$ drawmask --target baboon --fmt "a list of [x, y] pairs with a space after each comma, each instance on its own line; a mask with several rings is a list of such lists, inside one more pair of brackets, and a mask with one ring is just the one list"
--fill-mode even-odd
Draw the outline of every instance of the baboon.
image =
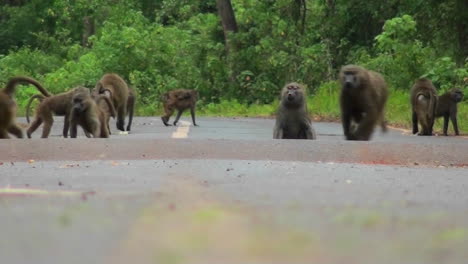
[[23, 132], [21, 128], [16, 124], [16, 110], [17, 106], [15, 100], [13, 99], [13, 95], [17, 85], [20, 83], [28, 83], [34, 85], [39, 91], [45, 95], [49, 95], [49, 93], [42, 87], [40, 83], [33, 79], [28, 77], [18, 76], [10, 79], [6, 85], [0, 92], [0, 138], [9, 138], [9, 134], [13, 134], [18, 138], [23, 138]]
[[89, 89], [85, 87], [79, 86], [69, 91], [57, 94], [58, 95], [35, 95], [30, 98], [26, 107], [26, 116], [28, 123], [29, 121], [30, 105], [34, 99], [39, 99], [41, 103], [37, 106], [36, 111], [35, 118], [27, 130], [27, 135], [30, 139], [33, 132], [43, 123], [44, 123], [43, 129], [41, 137], [46, 139], [49, 135], [54, 121], [53, 116], [54, 114], [58, 116], [64, 116], [63, 136], [66, 138], [68, 137], [70, 115], [72, 103], [72, 98], [75, 93], [90, 93]]
[[447, 132], [449, 123], [449, 117], [451, 121], [456, 135], [458, 136], [459, 132], [457, 120], [457, 104], [462, 101], [464, 96], [462, 90], [455, 88], [451, 90], [438, 97], [437, 107], [436, 108], [435, 117], [444, 117], [444, 124], [443, 131], [445, 136], [448, 136]]
[[[431, 136], [433, 131], [433, 127], [435, 119], [435, 115], [437, 104], [437, 93], [436, 89], [430, 80], [425, 78], [417, 79], [410, 92], [410, 97], [412, 108], [412, 116], [413, 134], [416, 134], [426, 136]], [[422, 132], [419, 133], [418, 122], [421, 126]]]
[[305, 92], [303, 87], [300, 84], [292, 82], [284, 86], [281, 92], [281, 99], [277, 114], [276, 121], [273, 133], [273, 139], [316, 139], [316, 134], [314, 129], [312, 126], [311, 121], [308, 115]]
[[[111, 73], [109, 74], [105, 74], [97, 83], [94, 89], [93, 94], [103, 94], [106, 90], [110, 92], [110, 94], [113, 104], [117, 111], [117, 119], [116, 128], [122, 131], [125, 131], [125, 119], [127, 111], [127, 106], [129, 98], [129, 89], [127, 84], [121, 77], [116, 74]], [[127, 130], [130, 130], [130, 123], [128, 127], [127, 125]], [[132, 118], [133, 116], [133, 106], [132, 108]]]
[[[129, 87], [129, 94], [127, 102], [127, 114], [129, 117], [129, 121], [127, 127], [127, 131], [131, 131], [131, 127], [133, 119], [135, 103], [136, 101], [136, 95], [133, 89]], [[103, 95], [107, 96], [112, 99], [111, 91], [107, 89], [103, 89], [99, 94], [94, 93], [94, 97], [96, 95]], [[111, 133], [110, 127], [109, 129], [109, 133]]]
[[385, 106], [388, 95], [388, 91], [386, 83], [383, 77], [377, 72], [371, 71], [359, 66], [353, 65], [347, 65], [341, 68], [339, 75], [340, 82], [342, 87], [340, 97], [341, 117], [345, 138], [348, 140], [370, 140], [376, 124], [380, 124], [382, 131], [387, 132], [385, 117]]
[[185, 110], [190, 108], [191, 117], [193, 122], [193, 126], [197, 126], [195, 119], [195, 112], [196, 104], [198, 97], [198, 91], [194, 90], [186, 89], [177, 89], [164, 93], [161, 97], [165, 113], [161, 118], [165, 126], [170, 126], [169, 120], [176, 108], [178, 111], [175, 121], [172, 124], [176, 126], [182, 114]]
[[108, 122], [111, 116], [116, 117], [115, 109], [111, 100], [108, 96], [103, 95], [99, 95], [92, 97], [90, 93], [80, 92], [74, 94], [72, 100], [72, 105], [70, 117], [70, 134], [71, 138], [77, 138], [77, 127], [78, 125], [82, 127], [84, 131], [90, 134], [95, 138], [109, 138]]

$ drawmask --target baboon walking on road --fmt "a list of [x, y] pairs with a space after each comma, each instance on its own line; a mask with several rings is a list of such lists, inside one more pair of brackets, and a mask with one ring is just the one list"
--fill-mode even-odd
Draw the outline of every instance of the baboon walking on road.
[[64, 116], [63, 136], [66, 138], [68, 137], [70, 115], [72, 103], [72, 98], [74, 94], [79, 93], [90, 93], [89, 89], [85, 87], [79, 86], [69, 91], [57, 94], [58, 95], [35, 95], [30, 98], [26, 108], [26, 117], [29, 123], [29, 118], [30, 106], [32, 102], [36, 98], [40, 100], [40, 103], [37, 107], [36, 111], [35, 118], [27, 130], [27, 135], [30, 139], [32, 134], [43, 122], [44, 124], [43, 129], [41, 137], [46, 138], [49, 136], [54, 120], [53, 118], [54, 114], [58, 116]]
[[457, 118], [457, 104], [462, 101], [464, 96], [461, 90], [457, 88], [451, 90], [438, 97], [438, 101], [437, 104], [435, 117], [444, 117], [444, 123], [443, 132], [446, 137], [447, 135], [448, 128], [449, 122], [449, 117], [451, 121], [455, 132], [455, 135], [459, 135], [459, 132]]
[[195, 120], [195, 110], [196, 104], [198, 97], [198, 93], [196, 90], [184, 89], [177, 89], [164, 93], [161, 98], [163, 105], [165, 113], [161, 118], [165, 126], [170, 126], [169, 120], [175, 110], [179, 110], [178, 111], [176, 118], [173, 124], [176, 126], [182, 114], [186, 109], [190, 109], [191, 116], [194, 126], [198, 126]]
[[[94, 89], [93, 94], [102, 94], [106, 92], [104, 91], [109, 91], [114, 106], [117, 111], [117, 121], [116, 128], [122, 131], [125, 131], [125, 118], [127, 114], [127, 106], [130, 94], [129, 88], [127, 84], [121, 77], [116, 74], [111, 73], [109, 74], [105, 74], [97, 83]], [[127, 127], [127, 131], [129, 131], [131, 127], [131, 122]], [[133, 107], [131, 111], [133, 118]]]
[[[412, 116], [413, 134], [415, 134], [427, 136], [431, 136], [433, 133], [433, 127], [435, 119], [436, 110], [437, 104], [437, 93], [436, 89], [430, 80], [425, 78], [422, 78], [417, 80], [411, 89], [410, 93], [410, 97], [412, 108]], [[423, 132], [419, 133], [418, 122], [421, 126]]]
[[314, 129], [312, 126], [307, 110], [306, 98], [304, 89], [299, 83], [289, 83], [282, 88], [280, 104], [278, 110], [273, 135], [273, 139], [316, 139], [316, 134]]
[[340, 96], [341, 116], [344, 133], [347, 140], [370, 140], [376, 124], [380, 124], [384, 133], [387, 129], [385, 119], [385, 106], [388, 95], [388, 89], [384, 79], [378, 72], [371, 71], [359, 66], [353, 65], [343, 66], [340, 72], [339, 77], [342, 86]]
[[0, 92], [0, 138], [9, 138], [9, 134], [13, 134], [18, 138], [23, 138], [23, 132], [21, 128], [16, 124], [16, 112], [17, 106], [15, 101], [13, 97], [16, 87], [19, 83], [28, 83], [34, 85], [41, 93], [45, 95], [49, 95], [49, 93], [41, 86], [39, 82], [31, 78], [27, 77], [18, 76], [10, 79], [6, 85]]

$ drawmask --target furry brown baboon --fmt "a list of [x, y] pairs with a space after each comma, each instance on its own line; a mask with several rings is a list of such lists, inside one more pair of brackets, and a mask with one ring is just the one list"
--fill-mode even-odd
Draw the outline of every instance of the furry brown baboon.
[[[435, 113], [437, 105], [437, 93], [436, 89], [430, 80], [425, 78], [417, 79], [410, 92], [410, 97], [412, 108], [412, 116], [413, 134], [428, 136], [432, 136], [434, 122], [435, 118]], [[420, 123], [422, 129], [422, 133], [419, 133], [418, 123]]]
[[444, 124], [443, 131], [445, 136], [448, 136], [447, 132], [449, 123], [449, 117], [452, 122], [453, 127], [455, 132], [455, 135], [459, 135], [459, 132], [457, 118], [457, 104], [462, 101], [464, 96], [462, 90], [455, 88], [451, 90], [438, 97], [437, 105], [435, 115], [435, 117], [444, 117]]
[[[127, 84], [121, 77], [116, 74], [111, 73], [109, 74], [105, 74], [97, 83], [94, 89], [93, 94], [103, 94], [106, 90], [110, 91], [110, 95], [113, 103], [117, 111], [117, 121], [116, 125], [118, 130], [125, 131], [125, 119], [127, 111], [127, 107], [129, 95], [129, 89]], [[126, 128], [129, 130], [130, 126]], [[133, 109], [132, 111], [132, 117], [133, 115]]]
[[78, 125], [82, 127], [84, 131], [90, 134], [95, 138], [108, 138], [109, 136], [108, 124], [110, 116], [114, 117], [116, 116], [115, 109], [111, 100], [108, 96], [102, 95], [98, 95], [93, 97], [88, 93], [81, 92], [79, 93], [75, 93], [72, 99], [72, 105], [70, 117], [70, 134], [71, 138], [77, 138], [77, 127]]
[[32, 96], [29, 101], [26, 108], [26, 117], [29, 123], [29, 115], [31, 102], [36, 98], [40, 100], [40, 104], [37, 106], [36, 111], [35, 118], [27, 130], [27, 135], [30, 139], [32, 134], [43, 122], [44, 124], [43, 129], [41, 137], [46, 138], [49, 136], [54, 120], [53, 118], [54, 114], [58, 116], [65, 116], [64, 120], [63, 135], [66, 139], [68, 136], [70, 111], [71, 113], [72, 98], [75, 93], [90, 93], [89, 89], [85, 87], [79, 86], [69, 91], [65, 92], [55, 95], [47, 95], [49, 96], [36, 95]]
[[28, 83], [34, 85], [39, 91], [45, 95], [50, 95], [40, 84], [40, 83], [33, 79], [28, 77], [18, 76], [10, 79], [6, 85], [0, 92], [0, 138], [9, 138], [9, 134], [13, 134], [18, 138], [23, 138], [23, 132], [21, 128], [16, 124], [16, 110], [17, 106], [13, 96], [16, 86], [20, 83]]
[[342, 66], [339, 76], [340, 82], [342, 87], [340, 96], [341, 116], [345, 138], [348, 140], [370, 140], [376, 124], [380, 124], [383, 131], [386, 132], [385, 111], [385, 106], [388, 95], [388, 91], [386, 83], [383, 77], [377, 72], [371, 71], [359, 66], [353, 65]]
[[177, 109], [178, 111], [175, 121], [174, 120], [173, 125], [177, 125], [178, 120], [179, 122], [180, 117], [185, 110], [190, 108], [191, 117], [193, 122], [193, 126], [197, 126], [195, 119], [195, 112], [196, 104], [198, 97], [198, 93], [196, 90], [184, 89], [177, 89], [164, 93], [161, 98], [165, 113], [161, 118], [165, 126], [171, 126], [168, 123], [170, 118], [175, 110]]
[[316, 134], [314, 129], [312, 126], [311, 121], [308, 115], [305, 92], [304, 88], [300, 84], [292, 82], [286, 85], [282, 88], [280, 103], [276, 117], [276, 121], [273, 133], [273, 139], [316, 139]]

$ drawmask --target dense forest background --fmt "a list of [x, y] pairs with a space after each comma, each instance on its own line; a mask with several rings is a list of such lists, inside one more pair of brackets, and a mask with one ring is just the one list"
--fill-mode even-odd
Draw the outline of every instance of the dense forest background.
[[[359, 64], [382, 73], [391, 87], [389, 118], [393, 121], [407, 122], [409, 118], [407, 93], [416, 78], [426, 76], [434, 82], [440, 93], [456, 86], [468, 93], [468, 0], [399, 0], [377, 1], [340, 0], [135, 0], [4, 0], [0, 7], [0, 83], [4, 83], [14, 75], [32, 76], [40, 81], [53, 93], [65, 91], [77, 85], [92, 87], [105, 72], [115, 72], [125, 78], [138, 92], [138, 114], [157, 114], [159, 96], [165, 91], [178, 88], [198, 89], [201, 96], [199, 104], [202, 111], [222, 113], [232, 111], [242, 114], [273, 114], [279, 91], [286, 82], [297, 81], [306, 84], [310, 97], [309, 104], [313, 114], [332, 117], [338, 116], [336, 75], [341, 66], [350, 63]], [[17, 98], [20, 107], [36, 90], [31, 87], [18, 89]], [[461, 115], [468, 119], [466, 107], [462, 106]]]

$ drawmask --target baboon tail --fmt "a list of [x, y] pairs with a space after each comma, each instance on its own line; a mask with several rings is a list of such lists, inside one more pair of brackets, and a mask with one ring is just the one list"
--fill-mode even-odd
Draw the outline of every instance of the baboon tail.
[[39, 82], [32, 78], [23, 76], [18, 76], [10, 79], [7, 84], [4, 91], [10, 96], [14, 93], [16, 86], [20, 83], [28, 83], [33, 85], [46, 97], [50, 97], [51, 95]]
[[37, 95], [33, 95], [29, 100], [26, 106], [26, 115], [27, 123], [30, 123], [30, 117], [29, 119], [30, 113], [30, 107], [34, 99], [38, 99], [42, 102], [44, 100], [45, 96], [41, 94], [35, 94]]
[[116, 111], [114, 105], [109, 97], [102, 95], [97, 98], [96, 102], [98, 105], [100, 101], [103, 100], [105, 101], [109, 108], [111, 116], [114, 118], [117, 116]]

